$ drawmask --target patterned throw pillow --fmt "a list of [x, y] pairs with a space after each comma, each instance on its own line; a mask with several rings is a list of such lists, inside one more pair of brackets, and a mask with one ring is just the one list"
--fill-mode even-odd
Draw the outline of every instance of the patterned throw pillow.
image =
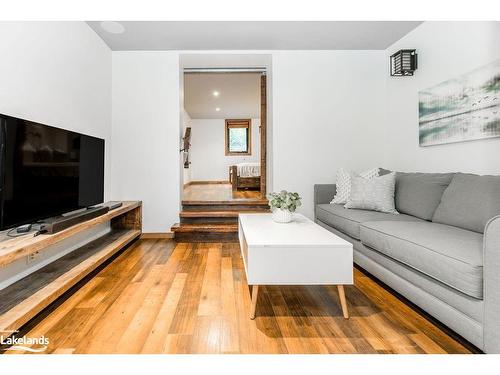
[[[350, 195], [351, 185], [351, 173], [342, 168], [338, 170], [336, 180], [336, 193], [333, 199], [330, 203], [333, 204], [345, 204], [348, 200]], [[374, 168], [369, 170], [362, 172], [358, 174], [353, 174], [354, 176], [363, 178], [370, 179], [379, 175], [379, 168]]]
[[393, 172], [383, 176], [370, 179], [360, 178], [362, 177], [352, 177], [351, 182], [351, 192], [350, 197], [344, 207], [378, 211], [387, 213], [398, 214], [395, 208], [395, 201], [394, 197], [395, 191], [396, 174]]

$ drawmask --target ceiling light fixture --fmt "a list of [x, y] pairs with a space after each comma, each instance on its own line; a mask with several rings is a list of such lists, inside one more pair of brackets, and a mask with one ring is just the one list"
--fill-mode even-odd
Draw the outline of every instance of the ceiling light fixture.
[[123, 25], [118, 22], [114, 21], [102, 21], [100, 24], [101, 28], [106, 31], [113, 34], [121, 34], [125, 32], [125, 29]]
[[217, 97], [221, 94], [217, 91], [213, 91], [213, 96], [215, 97]]
[[217, 107], [214, 109], [218, 112], [221, 110], [219, 109], [221, 108]]

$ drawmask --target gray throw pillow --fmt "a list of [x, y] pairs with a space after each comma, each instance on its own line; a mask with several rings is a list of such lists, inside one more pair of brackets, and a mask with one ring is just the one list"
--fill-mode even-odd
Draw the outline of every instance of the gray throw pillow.
[[412, 173], [396, 172], [395, 204], [397, 211], [426, 220], [431, 220], [441, 200], [443, 193], [450, 183], [455, 173]]
[[395, 193], [395, 171], [386, 175], [379, 177], [375, 177], [369, 180], [362, 178], [353, 176], [351, 179], [351, 194], [347, 202], [344, 207], [378, 211], [387, 213], [398, 214], [395, 208], [394, 191]]
[[435, 222], [454, 226], [473, 231], [483, 233], [485, 226], [489, 220], [495, 216], [500, 215], [500, 176], [482, 176], [470, 174], [457, 173], [453, 178], [450, 184], [444, 192], [441, 201], [434, 214], [432, 221]]

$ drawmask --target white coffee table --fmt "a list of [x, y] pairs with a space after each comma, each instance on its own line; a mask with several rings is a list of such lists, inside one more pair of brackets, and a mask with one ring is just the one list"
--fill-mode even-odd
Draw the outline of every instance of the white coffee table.
[[344, 318], [349, 318], [343, 285], [353, 285], [353, 255], [352, 244], [337, 236], [300, 214], [293, 214], [293, 222], [284, 224], [272, 222], [272, 214], [265, 213], [239, 214], [239, 240], [247, 278], [248, 284], [252, 286], [250, 319], [254, 319], [258, 293], [259, 285], [337, 285]]

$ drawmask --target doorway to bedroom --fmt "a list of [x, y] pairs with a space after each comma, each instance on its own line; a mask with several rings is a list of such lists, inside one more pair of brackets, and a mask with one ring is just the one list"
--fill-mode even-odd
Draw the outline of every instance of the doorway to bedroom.
[[184, 84], [183, 119], [184, 137], [183, 188], [182, 201], [217, 201], [221, 202], [265, 199], [266, 189], [266, 92], [267, 82], [265, 72], [254, 69], [216, 69], [206, 70], [193, 69], [184, 72], [183, 80]]
[[[265, 68], [184, 68], [182, 74], [182, 86], [183, 96], [181, 112], [182, 132], [181, 160], [183, 173], [181, 177], [183, 181], [181, 207], [179, 215], [180, 221], [171, 228], [176, 240], [182, 242], [238, 242], [238, 214], [242, 212], [269, 212], [269, 205], [266, 196], [268, 184], [267, 167], [267, 98], [268, 80]], [[267, 60], [267, 56], [249, 56], [234, 55], [221, 57], [216, 55], [204, 56], [197, 55], [186, 58], [192, 63], [194, 58], [196, 64], [208, 59], [217, 65], [230, 60], [235, 63], [254, 59], [253, 62]]]

